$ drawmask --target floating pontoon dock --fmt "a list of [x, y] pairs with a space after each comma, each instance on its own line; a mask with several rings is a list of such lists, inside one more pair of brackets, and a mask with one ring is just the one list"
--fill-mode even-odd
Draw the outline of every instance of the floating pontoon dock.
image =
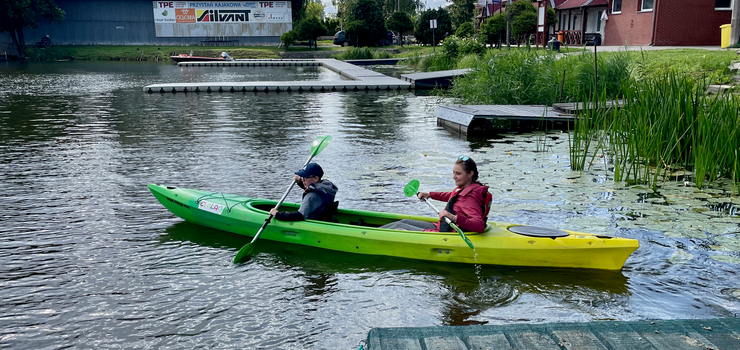
[[472, 134], [476, 131], [483, 131], [491, 128], [491, 119], [501, 119], [512, 120], [518, 122], [568, 122], [574, 120], [572, 115], [556, 111], [552, 108], [541, 105], [448, 105], [446, 106], [440, 106], [436, 108], [437, 125], [447, 127], [445, 128], [465, 134]]
[[700, 320], [665, 320], [624, 322], [616, 321], [604, 321], [581, 323], [523, 324], [502, 325], [425, 327], [421, 328], [372, 328], [366, 337], [367, 350], [431, 350], [435, 349], [458, 350], [500, 349], [505, 350], [521, 349], [604, 350], [664, 349], [677, 350], [740, 349], [740, 320], [735, 318]]
[[246, 60], [203, 62], [182, 62], [177, 65], [188, 66], [216, 67], [231, 66], [237, 67], [249, 66], [322, 66], [336, 72], [349, 80], [316, 81], [272, 81], [250, 82], [225, 82], [181, 83], [153, 84], [145, 86], [142, 91], [150, 93], [159, 92], [268, 92], [272, 91], [279, 92], [308, 92], [351, 91], [409, 90], [414, 89], [414, 84], [344, 62], [333, 59], [315, 59], [307, 60], [293, 59], [291, 60]]
[[440, 71], [417, 73], [405, 74], [401, 75], [401, 79], [411, 83], [418, 89], [421, 88], [426, 88], [431, 89], [437, 87], [446, 87], [451, 85], [453, 79], [464, 75], [471, 71], [471, 69], [467, 68], [465, 69], [461, 69]]

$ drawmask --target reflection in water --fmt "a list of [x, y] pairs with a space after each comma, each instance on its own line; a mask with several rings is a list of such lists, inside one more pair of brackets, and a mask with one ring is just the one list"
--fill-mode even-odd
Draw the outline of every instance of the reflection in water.
[[[657, 191], [613, 181], [607, 157], [595, 157], [590, 169], [579, 173], [569, 170], [568, 136], [560, 131], [541, 133], [505, 133], [480, 139], [460, 138], [436, 126], [435, 105], [452, 102], [423, 92], [143, 94], [143, 85], [188, 80], [249, 80], [278, 75], [286, 79], [336, 79], [335, 73], [316, 70], [185, 69], [169, 64], [106, 62], [67, 62], [63, 63], [8, 63], [0, 65], [0, 184], [4, 200], [0, 210], [0, 317], [2, 342], [15, 349], [106, 346], [153, 348], [268, 348], [345, 349], [353, 347], [373, 327], [389, 327], [536, 322], [726, 317], [740, 314], [740, 253], [738, 201], [727, 194], [722, 180], [701, 191], [672, 182], [663, 183]], [[620, 272], [457, 265], [358, 255], [259, 241], [259, 253], [244, 264], [231, 264], [234, 254], [249, 238], [184, 223], [165, 210], [147, 190], [146, 183], [159, 183], [277, 200], [308, 155], [314, 137], [331, 134], [334, 141], [316, 160], [339, 189], [341, 207], [429, 215], [427, 207], [402, 195], [403, 186], [411, 179], [419, 179], [425, 190], [452, 190], [451, 163], [463, 153], [478, 161], [482, 181], [490, 186], [494, 199], [489, 220], [577, 230], [639, 239], [641, 245]], [[294, 189], [286, 200], [298, 202], [302, 193]]]

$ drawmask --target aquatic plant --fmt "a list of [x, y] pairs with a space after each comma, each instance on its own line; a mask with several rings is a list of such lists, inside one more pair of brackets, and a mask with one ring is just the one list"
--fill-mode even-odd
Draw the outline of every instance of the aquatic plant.
[[[585, 158], [601, 151], [611, 158], [615, 180], [648, 184], [654, 188], [662, 181], [684, 169], [689, 171], [697, 188], [702, 189], [708, 184], [721, 178], [732, 180], [734, 193], [740, 171], [737, 152], [740, 148], [740, 98], [731, 93], [712, 95], [706, 94], [706, 84], [686, 76], [669, 73], [662, 77], [631, 81], [623, 86], [622, 107], [607, 110], [605, 94], [601, 94], [599, 99], [589, 98], [587, 94], [582, 96], [584, 103], [590, 106], [597, 105], [601, 107], [584, 109], [575, 119], [571, 139], [571, 169], [583, 170], [586, 164]], [[594, 140], [599, 140], [594, 148], [589, 147]]]

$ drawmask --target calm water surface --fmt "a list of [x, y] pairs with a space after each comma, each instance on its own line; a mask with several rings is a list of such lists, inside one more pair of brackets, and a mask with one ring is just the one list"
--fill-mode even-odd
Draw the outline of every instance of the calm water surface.
[[[465, 139], [436, 126], [434, 106], [448, 101], [413, 93], [281, 93], [145, 94], [143, 85], [170, 82], [277, 80], [335, 80], [339, 76], [322, 68], [181, 68], [167, 64], [135, 63], [62, 63], [3, 64], [0, 68], [0, 239], [0, 347], [18, 349], [93, 348], [161, 348], [354, 349], [372, 327], [388, 327], [730, 317], [740, 314], [740, 252], [738, 204], [722, 182], [703, 192], [679, 182], [665, 183], [658, 192], [614, 182], [609, 175], [608, 157], [596, 156], [592, 169], [582, 173], [569, 171], [567, 133], [509, 134], [481, 139]], [[641, 245], [620, 272], [453, 265], [339, 253], [262, 241], [258, 254], [245, 264], [231, 264], [234, 254], [249, 238], [188, 224], [166, 211], [147, 190], [148, 182], [278, 199], [308, 155], [311, 141], [323, 133], [334, 136], [331, 145], [316, 158], [340, 190], [337, 197], [343, 207], [429, 215], [427, 207], [402, 195], [402, 188], [412, 177], [421, 180], [423, 190], [451, 190], [451, 165], [461, 153], [475, 158], [495, 198], [489, 219], [637, 238]], [[300, 192], [292, 191], [289, 201], [300, 200]]]

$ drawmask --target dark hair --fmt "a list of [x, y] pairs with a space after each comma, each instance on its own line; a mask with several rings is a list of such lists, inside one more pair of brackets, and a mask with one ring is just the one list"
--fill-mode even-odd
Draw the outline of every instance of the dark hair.
[[462, 158], [458, 158], [455, 163], [456, 164], [461, 164], [463, 168], [466, 172], [472, 172], [473, 170], [474, 174], [472, 178], [472, 182], [478, 182], [479, 174], [476, 163], [475, 163], [473, 159], [468, 157], [463, 157], [468, 159], [464, 160]]

